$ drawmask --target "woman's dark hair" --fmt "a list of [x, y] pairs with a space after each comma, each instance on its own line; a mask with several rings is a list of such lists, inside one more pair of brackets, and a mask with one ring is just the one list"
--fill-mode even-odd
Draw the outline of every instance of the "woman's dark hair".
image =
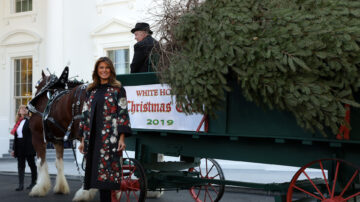
[[100, 57], [96, 62], [94, 68], [92, 76], [93, 82], [88, 85], [87, 90], [90, 91], [100, 84], [100, 78], [98, 74], [98, 67], [101, 62], [105, 62], [110, 68], [110, 74], [109, 81], [109, 85], [120, 88], [121, 87], [121, 83], [117, 80], [116, 79], [116, 75], [114, 66], [112, 61], [107, 57]]

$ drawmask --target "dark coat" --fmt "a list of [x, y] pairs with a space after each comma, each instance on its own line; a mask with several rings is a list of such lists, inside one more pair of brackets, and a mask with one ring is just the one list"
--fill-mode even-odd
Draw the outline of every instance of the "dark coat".
[[18, 138], [18, 135], [16, 131], [14, 135], [15, 136], [13, 145], [13, 149], [15, 157], [34, 156], [36, 155], [32, 142], [32, 135], [29, 126], [29, 121], [26, 117], [25, 120], [24, 118], [25, 122], [22, 129], [23, 138]]
[[134, 45], [134, 54], [132, 62], [130, 66], [131, 68], [131, 73], [134, 73], [147, 72], [151, 70], [151, 64], [149, 58], [151, 52], [154, 46], [158, 47], [158, 42], [150, 35], [149, 35], [142, 40]]
[[102, 89], [104, 94], [101, 95], [104, 99], [101, 107], [96, 106], [96, 101], [94, 99], [96, 95], [96, 92], [101, 90], [96, 88], [91, 91], [83, 106], [83, 118], [80, 124], [80, 131], [84, 138], [84, 149], [86, 161], [85, 179], [84, 184], [84, 189], [94, 188], [105, 189], [120, 189], [121, 173], [120, 154], [117, 150], [120, 134], [124, 133], [128, 137], [131, 133], [130, 123], [127, 106], [126, 92], [124, 88], [119, 88], [108, 86]]

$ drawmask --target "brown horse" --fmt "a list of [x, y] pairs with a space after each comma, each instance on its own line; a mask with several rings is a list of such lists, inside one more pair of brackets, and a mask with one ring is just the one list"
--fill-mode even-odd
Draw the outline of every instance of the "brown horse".
[[63, 171], [63, 154], [64, 150], [63, 143], [64, 139], [67, 139], [66, 135], [69, 135], [69, 139], [79, 139], [80, 137], [78, 128], [80, 122], [79, 117], [81, 114], [82, 105], [85, 98], [86, 90], [86, 86], [79, 82], [67, 82], [68, 68], [66, 67], [62, 75], [59, 79], [54, 75], [46, 76], [42, 71], [42, 77], [36, 86], [36, 93], [33, 99], [29, 102], [28, 107], [32, 114], [29, 124], [32, 134], [32, 141], [38, 157], [40, 160], [38, 170], [39, 172], [37, 182], [29, 194], [31, 196], [45, 196], [48, 192], [51, 186], [51, 182], [48, 172], [48, 168], [46, 160], [46, 148], [47, 142], [51, 142], [54, 144], [56, 151], [56, 166], [58, 171], [56, 179], [56, 183], [54, 189], [54, 193], [64, 194], [68, 194], [70, 190]]

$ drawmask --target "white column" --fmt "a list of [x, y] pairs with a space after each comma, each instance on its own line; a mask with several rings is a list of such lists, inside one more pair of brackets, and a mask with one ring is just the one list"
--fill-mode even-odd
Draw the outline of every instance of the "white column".
[[[64, 42], [64, 26], [63, 21], [64, 17], [63, 6], [63, 0], [52, 0], [47, 2], [46, 26], [45, 37], [44, 36], [45, 46], [45, 67], [42, 68], [49, 68], [52, 74], [55, 70], [57, 75], [59, 75], [64, 66], [63, 54], [64, 50], [63, 46]], [[74, 30], [67, 30], [70, 31], [76, 31]]]

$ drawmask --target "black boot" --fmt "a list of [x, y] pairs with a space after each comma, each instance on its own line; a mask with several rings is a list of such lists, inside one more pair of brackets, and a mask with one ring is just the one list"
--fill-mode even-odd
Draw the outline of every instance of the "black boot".
[[32, 189], [36, 184], [37, 176], [37, 172], [36, 169], [34, 173], [33, 171], [31, 174], [32, 179], [31, 184], [25, 189]]
[[32, 183], [25, 189], [29, 190], [33, 188], [36, 184], [37, 183]]
[[19, 179], [19, 187], [14, 190], [16, 191], [22, 191], [24, 188], [24, 171], [20, 170], [19, 171], [18, 175]]

